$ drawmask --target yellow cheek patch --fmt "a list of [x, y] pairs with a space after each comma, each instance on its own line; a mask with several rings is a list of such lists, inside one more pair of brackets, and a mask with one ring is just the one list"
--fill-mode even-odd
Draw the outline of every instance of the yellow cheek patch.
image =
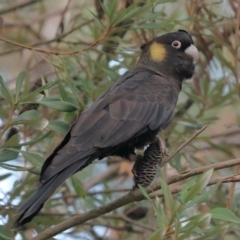
[[151, 59], [154, 61], [159, 62], [163, 60], [165, 58], [166, 54], [166, 50], [162, 44], [154, 42], [150, 47], [150, 51]]

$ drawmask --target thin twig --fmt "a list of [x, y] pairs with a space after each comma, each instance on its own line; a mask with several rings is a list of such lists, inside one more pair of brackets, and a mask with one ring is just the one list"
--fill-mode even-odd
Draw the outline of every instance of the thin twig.
[[161, 164], [161, 168], [162, 167], [167, 163], [179, 152], [190, 142], [206, 129], [209, 126], [207, 125], [205, 126], [201, 129], [197, 131], [187, 140], [182, 144], [169, 156], [165, 159], [164, 158]]
[[30, 0], [28, 1], [27, 1], [20, 3], [15, 4], [8, 8], [4, 8], [0, 11], [0, 15], [2, 15], [16, 10], [24, 7], [28, 6], [37, 2], [44, 1], [42, 0]]
[[[57, 42], [69, 35], [80, 28], [91, 23], [94, 20], [89, 20], [85, 22], [80, 24], [77, 26], [71, 29], [67, 32], [61, 35], [50, 40], [49, 40], [42, 42], [36, 43], [29, 47], [34, 48], [38, 46], [49, 44], [53, 42]], [[24, 47], [20, 46], [20, 48], [10, 50], [0, 53], [0, 56], [6, 55], [7, 54], [19, 51]], [[89, 45], [91, 45], [90, 43]], [[17, 46], [19, 46], [18, 44]], [[23, 46], [25, 46], [24, 44]]]

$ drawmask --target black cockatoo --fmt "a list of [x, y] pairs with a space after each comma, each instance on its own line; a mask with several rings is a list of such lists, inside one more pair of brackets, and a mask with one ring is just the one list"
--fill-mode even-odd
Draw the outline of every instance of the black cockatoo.
[[199, 56], [197, 48], [196, 48], [190, 35], [184, 29], [179, 31], [165, 34], [155, 38], [145, 44], [141, 47], [142, 51], [139, 61], [134, 68], [129, 70], [124, 74], [104, 93], [93, 103], [91, 107], [80, 114], [68, 133], [60, 144], [46, 160], [42, 168], [38, 187], [31, 197], [17, 210], [15, 223], [13, 224], [13, 228], [18, 228], [30, 221], [36, 216], [48, 199], [61, 184], [69, 177], [92, 163], [93, 160], [115, 155], [120, 156], [127, 159], [134, 155], [136, 148], [141, 148], [156, 141], [156, 136], [160, 131], [168, 126], [172, 119], [174, 111], [182, 85], [183, 80], [191, 78], [194, 73], [195, 64]]

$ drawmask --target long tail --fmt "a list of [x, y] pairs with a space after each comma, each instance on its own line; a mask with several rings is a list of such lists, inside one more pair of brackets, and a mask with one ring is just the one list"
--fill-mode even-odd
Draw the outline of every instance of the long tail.
[[[24, 204], [20, 206], [16, 213], [16, 219], [12, 227], [12, 229], [16, 229], [21, 227], [25, 224], [31, 221], [39, 212], [42, 208], [44, 204], [61, 184], [69, 177], [76, 172], [77, 169], [79, 169], [79, 162], [76, 162], [72, 165], [71, 165], [57, 174], [57, 175], [53, 177], [41, 185], [31, 196]], [[83, 165], [88, 165], [88, 163], [89, 157], [84, 159], [85, 161], [81, 160], [81, 168], [86, 167]]]

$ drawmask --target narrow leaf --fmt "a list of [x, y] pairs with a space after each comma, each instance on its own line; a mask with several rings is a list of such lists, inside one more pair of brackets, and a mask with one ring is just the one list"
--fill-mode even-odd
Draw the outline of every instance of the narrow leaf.
[[38, 117], [38, 112], [35, 110], [30, 110], [25, 112], [24, 112], [20, 115], [17, 117], [13, 119], [12, 124], [16, 124], [14, 123], [22, 121], [26, 120], [30, 120], [37, 119]]
[[72, 178], [71, 176], [71, 181], [76, 193], [81, 197], [85, 197], [86, 193], [80, 182], [77, 178], [78, 177], [73, 176]]
[[58, 83], [58, 80], [55, 80], [55, 81], [47, 83], [41, 87], [33, 91], [33, 93], [40, 93], [46, 90], [51, 88]]
[[48, 120], [44, 118], [42, 119], [37, 119], [26, 121], [25, 124], [32, 127], [33, 128], [41, 131], [42, 130], [48, 125]]
[[55, 132], [60, 134], [64, 136], [66, 135], [70, 128], [70, 125], [68, 123], [58, 120], [53, 120], [49, 122], [48, 127], [50, 129]]
[[17, 102], [20, 94], [23, 82], [24, 79], [26, 75], [24, 71], [22, 72], [18, 75], [18, 76], [16, 80], [16, 88], [15, 99], [15, 103]]
[[44, 158], [40, 156], [41, 155], [35, 153], [29, 152], [20, 151], [20, 152], [27, 161], [31, 163], [35, 166], [40, 166], [40, 167], [42, 166], [44, 162]]
[[166, 183], [164, 179], [161, 179], [160, 183], [161, 185], [162, 190], [165, 200], [165, 202], [168, 207], [171, 213], [172, 212], [173, 214], [174, 210], [174, 207], [172, 194], [169, 187]]
[[23, 104], [30, 103], [37, 103], [43, 99], [44, 95], [40, 93], [31, 93], [23, 97], [19, 100], [19, 103]]
[[[0, 151], [0, 162], [3, 162], [11, 160], [18, 158], [19, 152], [17, 151], [12, 150], [8, 149], [3, 149], [5, 150]], [[19, 148], [20, 150], [20, 147]]]
[[0, 238], [3, 240], [12, 240], [13, 238], [13, 234], [11, 233], [12, 232], [6, 229], [4, 229], [4, 228], [1, 224], [0, 229]]
[[6, 141], [2, 147], [6, 148], [14, 146], [17, 146], [19, 144], [20, 140], [20, 134], [16, 133], [18, 134], [14, 134], [11, 138]]
[[238, 218], [231, 210], [224, 208], [222, 208], [218, 207], [220, 208], [215, 208], [209, 211], [209, 212], [212, 216], [212, 218], [222, 220], [228, 222], [240, 224], [240, 218]]
[[0, 89], [2, 93], [10, 105], [13, 106], [14, 101], [12, 93], [7, 86], [4, 81], [2, 77], [0, 75]]
[[205, 172], [197, 178], [195, 183], [194, 186], [191, 187], [185, 195], [184, 198], [185, 203], [189, 202], [192, 199], [206, 186], [210, 179], [212, 175], [213, 171], [213, 169], [211, 169]]
[[0, 176], [0, 181], [5, 179], [12, 175], [12, 173], [6, 173], [8, 174], [4, 174]]
[[39, 102], [41, 104], [52, 108], [63, 112], [71, 112], [77, 110], [77, 107], [72, 104], [68, 102], [62, 101], [50, 101], [46, 98], [45, 98]]

